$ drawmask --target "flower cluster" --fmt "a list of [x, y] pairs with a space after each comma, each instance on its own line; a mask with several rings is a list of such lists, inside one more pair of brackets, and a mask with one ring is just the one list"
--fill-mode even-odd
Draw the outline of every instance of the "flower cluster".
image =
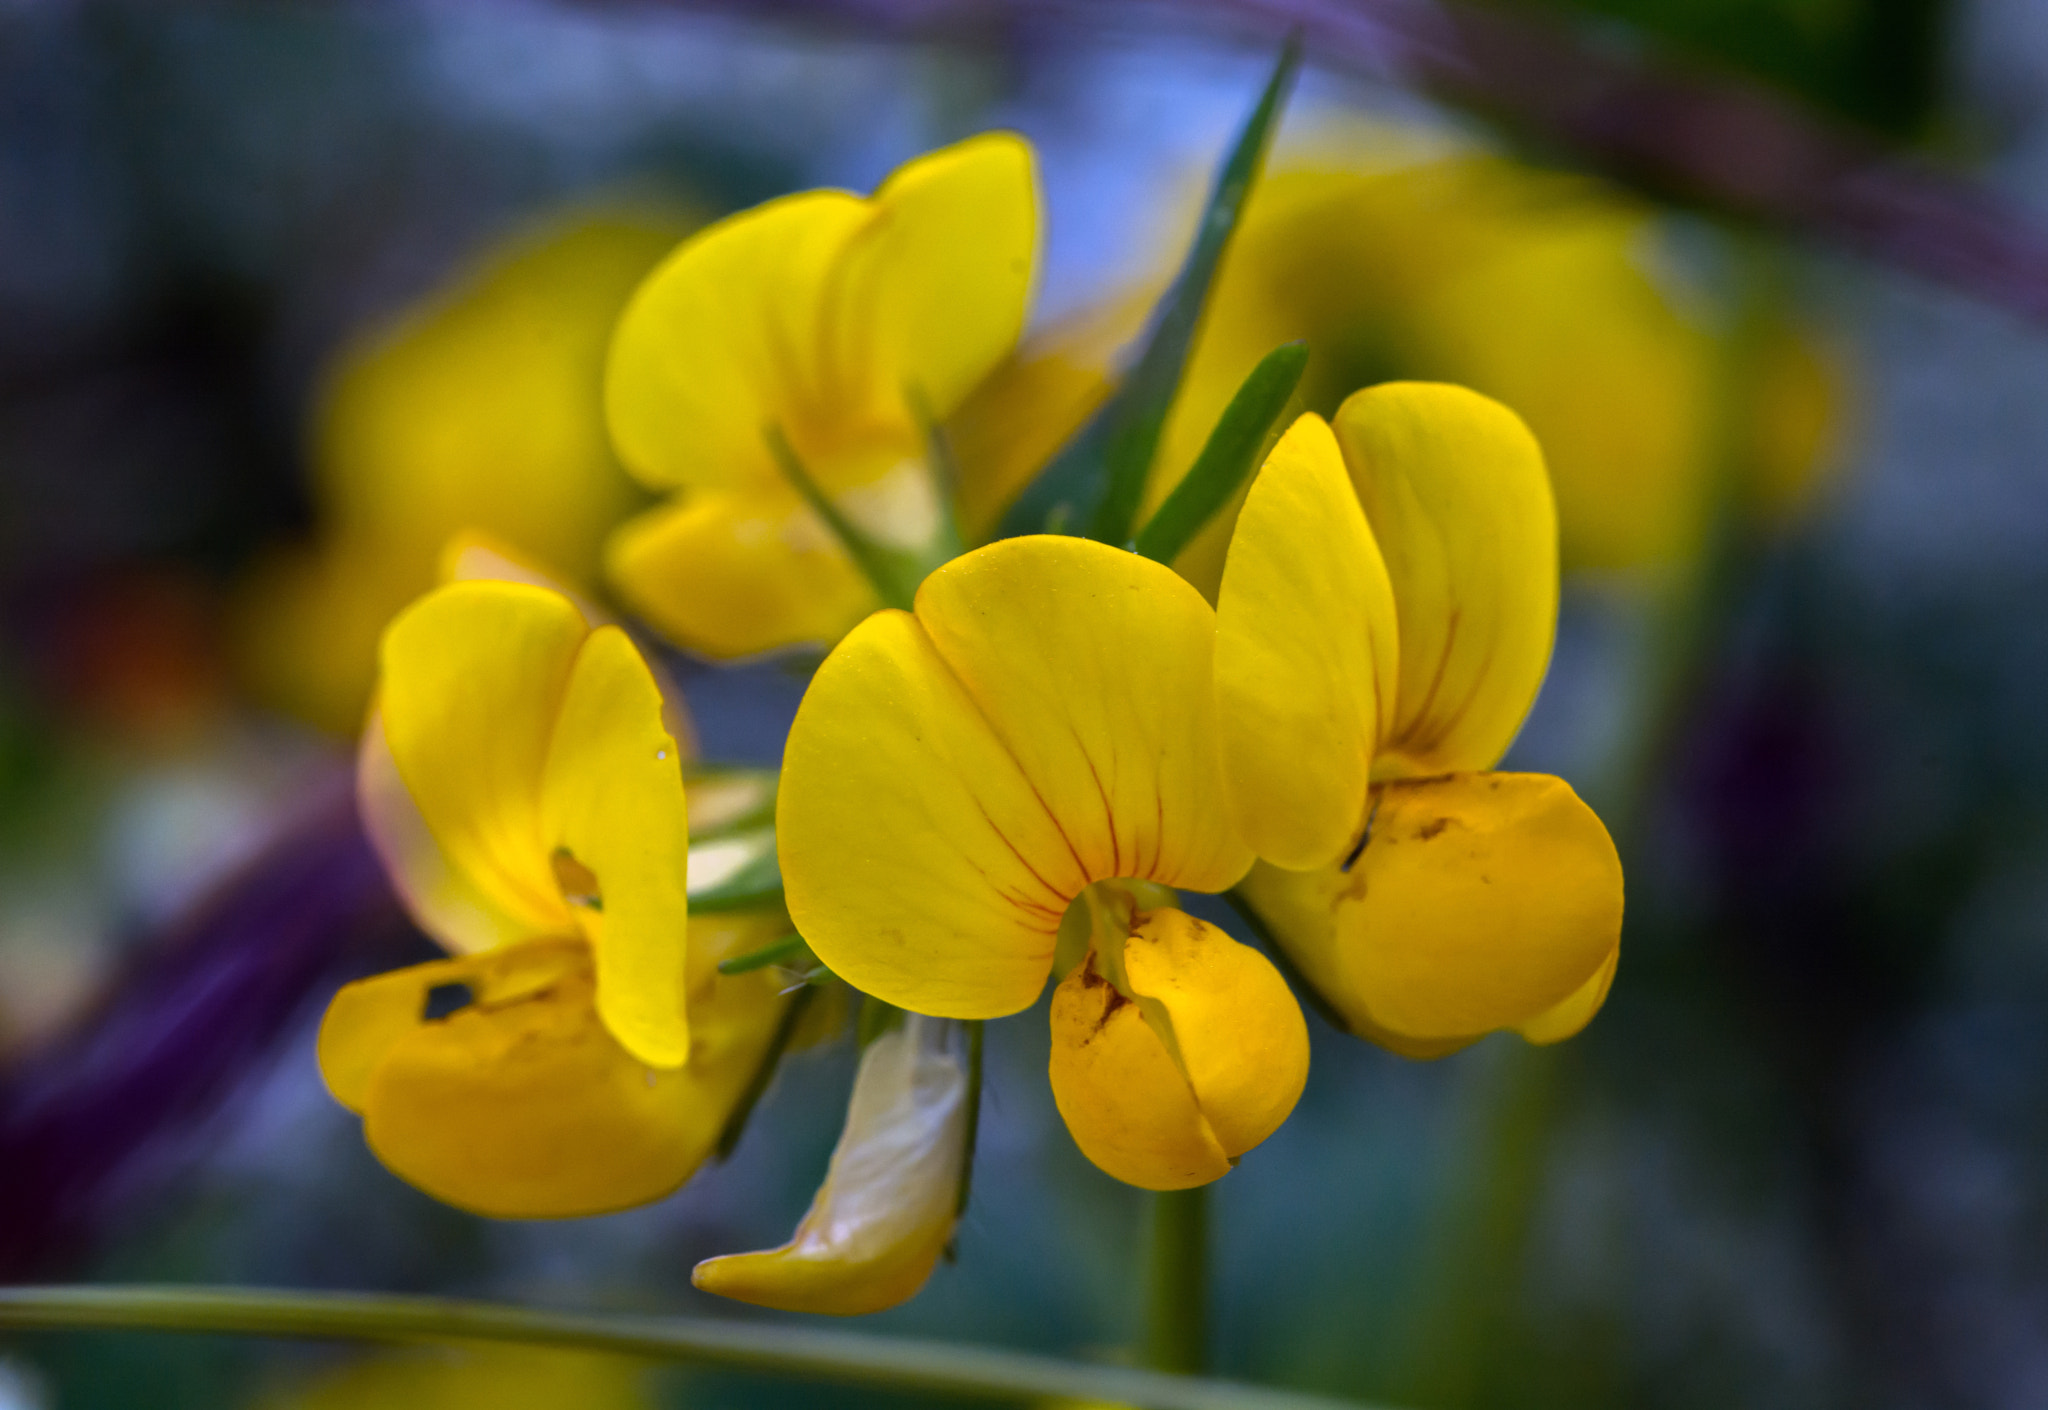
[[[1234, 497], [1214, 597], [1128, 545], [1036, 532], [964, 549], [958, 506], [993, 493], [954, 471], [946, 428], [1013, 353], [1028, 312], [1039, 220], [1031, 151], [1021, 138], [994, 133], [918, 159], [866, 199], [837, 191], [792, 195], [701, 230], [661, 263], [626, 304], [610, 343], [603, 406], [622, 464], [668, 500], [617, 529], [604, 553], [610, 581], [631, 611], [674, 644], [711, 657], [826, 648], [788, 737], [779, 782], [697, 766], [683, 704], [634, 636], [514, 554], [471, 536], [447, 554], [443, 583], [390, 622], [360, 761], [362, 814], [412, 915], [453, 957], [351, 984], [334, 999], [320, 1037], [322, 1071], [390, 1169], [440, 1198], [499, 1217], [580, 1215], [659, 1198], [729, 1141], [804, 1019], [808, 997], [843, 984], [865, 996], [862, 1057], [844, 1132], [816, 1201], [787, 1246], [703, 1263], [698, 1285], [733, 1298], [816, 1312], [869, 1312], [912, 1296], [952, 1238], [973, 1150], [981, 1023], [1050, 1001], [1052, 1096], [1082, 1152], [1119, 1180], [1164, 1191], [1217, 1180], [1288, 1118], [1308, 1077], [1310, 1035], [1284, 969], [1357, 1033], [1413, 1057], [1436, 1056], [1503, 1028], [1552, 1043], [1589, 1022], [1614, 975], [1621, 927], [1622, 871], [1604, 826], [1559, 778], [1494, 771], [1535, 698], [1549, 660], [1558, 604], [1558, 523], [1542, 451], [1514, 411], [1457, 385], [1386, 382], [1294, 420]], [[1242, 942], [1181, 893], [1223, 895], [1266, 949]]]

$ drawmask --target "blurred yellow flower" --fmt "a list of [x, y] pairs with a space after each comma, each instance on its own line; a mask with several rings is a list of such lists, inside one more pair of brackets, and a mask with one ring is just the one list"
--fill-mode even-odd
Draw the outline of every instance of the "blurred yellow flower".
[[1053, 1011], [1054, 1093], [1083, 1152], [1120, 1179], [1159, 1189], [1213, 1181], [1283, 1121], [1305, 1083], [1308, 1044], [1301, 1014], [1265, 957], [1165, 905], [1139, 882], [1217, 892], [1237, 882], [1253, 859], [1234, 826], [1222, 773], [1212, 671], [1214, 616], [1199, 594], [1167, 568], [1094, 541], [1034, 536], [1000, 541], [948, 563], [925, 579], [913, 612], [879, 611], [853, 630], [818, 670], [789, 736], [778, 802], [780, 852], [790, 914], [819, 958], [856, 987], [912, 1012], [958, 1018], [993, 1018], [1029, 1007], [1047, 982], [1064, 917], [1078, 902], [1095, 917], [1088, 954], [1063, 983]]
[[484, 529], [582, 583], [594, 580], [602, 537], [642, 499], [612, 458], [602, 417], [600, 366], [610, 330], [634, 284], [687, 227], [676, 219], [595, 213], [499, 248], [416, 308], [360, 337], [340, 353], [329, 372], [314, 416], [311, 473], [319, 536], [309, 548], [278, 553], [260, 566], [243, 592], [240, 646], [244, 670], [264, 699], [340, 734], [359, 729], [374, 677], [378, 636], [393, 614], [435, 582], [435, 562], [448, 535], [467, 528]]
[[[1656, 276], [1654, 211], [1590, 181], [1483, 156], [1430, 154], [1400, 129], [1357, 126], [1292, 143], [1253, 191], [1216, 281], [1148, 489], [1146, 513], [1159, 504], [1192, 463], [1228, 401], [1260, 358], [1282, 343], [1305, 339], [1313, 356], [1300, 393], [1307, 408], [1328, 415], [1351, 389], [1390, 379], [1424, 378], [1466, 385], [1504, 402], [1527, 420], [1549, 457], [1566, 568], [1639, 568], [1682, 562], [1699, 548], [1728, 451], [1720, 442], [1724, 341]], [[1024, 441], [1057, 447], [1098, 399], [1116, 348], [1137, 330], [1149, 301], [1120, 295], [1086, 317], [1032, 339], [973, 402], [957, 435], [967, 484], [986, 482], [1010, 499], [1045, 456], [1022, 466], [1012, 425], [1057, 426]], [[1762, 353], [1754, 422], [1739, 429], [1746, 493], [1777, 507], [1793, 503], [1826, 459], [1838, 413], [1837, 375], [1808, 342], [1779, 327]], [[1225, 513], [1189, 546], [1176, 565], [1213, 600], [1231, 528]]]
[[[596, 625], [563, 593], [503, 577], [446, 584], [404, 610], [385, 631], [377, 699], [358, 756], [363, 821], [414, 919], [456, 956], [356, 982], [336, 994], [321, 1028], [318, 1058], [331, 1091], [364, 1119], [366, 1139], [389, 1169], [440, 1199], [479, 1212], [507, 1217], [569, 1216], [641, 1204], [678, 1186], [709, 1153], [766, 1052], [783, 1005], [769, 974], [718, 975], [718, 960], [759, 948], [788, 930], [780, 910], [690, 917], [686, 887], [691, 836], [679, 745], [659, 680], [618, 626]], [[522, 576], [518, 568], [473, 542], [454, 553], [455, 568]], [[435, 992], [457, 989], [467, 1001], [443, 1017], [429, 1013]]]
[[899, 169], [868, 199], [832, 189], [793, 194], [717, 223], [682, 244], [642, 285], [623, 314], [611, 347], [605, 385], [608, 419], [621, 459], [649, 487], [681, 494], [619, 530], [607, 550], [608, 571], [623, 599], [658, 628], [691, 650], [725, 659], [798, 644], [829, 645], [878, 604], [873, 587], [792, 482], [776, 440], [848, 520], [877, 543], [919, 559], [953, 539], [949, 505], [930, 459], [930, 433], [1013, 347], [1024, 323], [1036, 259], [1037, 205], [1032, 151], [1019, 136], [992, 132], [919, 158]]
[[696, 1265], [694, 1286], [717, 1295], [785, 1310], [849, 1316], [879, 1311], [906, 1301], [921, 1289], [954, 1233], [967, 1151], [968, 1073], [951, 1044], [948, 1021], [913, 1014], [872, 1041], [863, 1052], [844, 1127], [823, 1186], [789, 1242], [773, 1250], [716, 1257]]
[[505, 1345], [480, 1344], [445, 1348], [416, 1348], [370, 1354], [257, 1400], [258, 1410], [507, 1410], [651, 1410], [656, 1401], [647, 1393], [645, 1368], [632, 1361], [616, 1357]]
[[1353, 394], [1330, 423], [1308, 413], [1283, 436], [1252, 485], [1229, 548], [1217, 606], [1216, 684], [1225, 779], [1244, 836], [1262, 860], [1238, 889], [1298, 967], [1355, 1031], [1414, 1057], [1447, 1052], [1503, 1027], [1547, 1043], [1579, 1031], [1601, 1004], [1617, 963], [1622, 911], [1622, 869], [1604, 825], [1559, 778], [1490, 771], [1519, 730], [1549, 663], [1558, 603], [1556, 521], [1541, 451], [1519, 417], [1463, 387], [1393, 382]]

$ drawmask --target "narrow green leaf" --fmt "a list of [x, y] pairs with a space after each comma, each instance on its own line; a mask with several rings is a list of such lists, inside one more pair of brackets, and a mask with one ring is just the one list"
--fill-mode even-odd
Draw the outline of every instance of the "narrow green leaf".
[[774, 828], [766, 827], [727, 835], [693, 845], [690, 850], [688, 901], [693, 912], [729, 911], [780, 902], [783, 888], [777, 860]]
[[716, 966], [718, 973], [725, 975], [736, 975], [755, 971], [794, 955], [805, 947], [803, 937], [793, 932], [769, 944], [747, 953], [722, 960]]
[[1183, 266], [1155, 313], [1146, 344], [1122, 384], [1016, 502], [1002, 524], [1005, 535], [1044, 532], [1064, 505], [1067, 525], [1083, 528], [1089, 537], [1121, 546], [1128, 543], [1148, 474], [1181, 379], [1214, 277], [1267, 151], [1287, 93], [1300, 66], [1299, 36], [1289, 37], [1264, 92], [1219, 169]]
[[1195, 463], [1136, 537], [1136, 549], [1142, 555], [1168, 566], [1210, 519], [1226, 505], [1256, 468], [1307, 365], [1309, 350], [1304, 342], [1293, 342], [1271, 351], [1250, 373], [1217, 422]]

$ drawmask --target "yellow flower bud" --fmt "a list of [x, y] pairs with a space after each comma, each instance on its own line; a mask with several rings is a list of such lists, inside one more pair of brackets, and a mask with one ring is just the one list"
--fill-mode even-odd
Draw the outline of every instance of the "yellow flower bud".
[[1273, 1133], [1291, 1111], [1307, 1080], [1308, 1044], [1304, 1020], [1284, 981], [1264, 955], [1179, 910], [1164, 909], [1141, 915], [1121, 954], [1096, 950], [1054, 991], [1050, 1077], [1057, 1105], [1078, 1145], [1100, 1168], [1129, 1183], [1152, 1189], [1179, 1189], [1207, 1183], [1227, 1174], [1235, 1159]]

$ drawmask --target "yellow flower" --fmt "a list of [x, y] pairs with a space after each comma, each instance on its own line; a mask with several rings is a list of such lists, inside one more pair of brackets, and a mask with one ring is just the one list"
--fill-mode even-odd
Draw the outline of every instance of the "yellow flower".
[[[367, 1141], [392, 1171], [442, 1200], [499, 1217], [552, 1217], [622, 1208], [665, 1195], [702, 1163], [764, 1056], [782, 1005], [769, 975], [718, 976], [718, 960], [765, 945], [788, 929], [779, 911], [690, 917], [686, 887], [690, 830], [679, 746], [657, 678], [619, 627], [593, 624], [570, 598], [530, 581], [459, 580], [428, 594], [397, 617], [384, 636], [378, 698], [359, 753], [359, 797], [365, 825], [414, 919], [455, 956], [347, 985], [332, 1002], [320, 1031], [319, 1061], [333, 1095], [364, 1118]], [[481, 544], [453, 554], [458, 569], [518, 573]], [[468, 1001], [446, 1017], [428, 1016], [432, 996], [454, 986]]]
[[634, 609], [682, 645], [713, 657], [734, 657], [797, 644], [829, 645], [877, 605], [872, 586], [793, 486], [772, 444], [777, 436], [840, 512], [874, 540], [917, 558], [952, 536], [948, 510], [929, 461], [929, 436], [1015, 343], [1025, 318], [1035, 259], [1037, 212], [1031, 148], [1017, 136], [996, 132], [924, 156], [899, 169], [869, 199], [830, 189], [793, 194], [715, 224], [684, 243], [640, 286], [619, 323], [609, 357], [605, 400], [614, 441], [627, 467], [649, 487], [682, 493], [621, 529], [607, 550], [611, 580]]
[[[1550, 460], [1566, 568], [1627, 569], [1681, 563], [1700, 549], [1725, 452], [1717, 443], [1724, 340], [1654, 276], [1655, 211], [1591, 182], [1478, 155], [1429, 155], [1410, 133], [1380, 127], [1329, 130], [1282, 152], [1251, 195], [1217, 279], [1148, 487], [1146, 511], [1158, 505], [1191, 465], [1228, 401], [1260, 358], [1286, 341], [1306, 340], [1313, 355], [1300, 392], [1307, 408], [1328, 415], [1350, 390], [1392, 378], [1427, 378], [1466, 385], [1504, 402], [1527, 420]], [[975, 401], [958, 437], [965, 480], [1021, 488], [1017, 437], [988, 434], [1012, 425], [1047, 424], [1028, 443], [1057, 445], [1089, 410], [1087, 373], [1110, 367], [1115, 349], [1140, 327], [1149, 300], [1119, 297], [1088, 317], [1034, 338]], [[1757, 425], [1737, 428], [1756, 483], [1742, 490], [1770, 504], [1793, 502], [1826, 458], [1837, 399], [1832, 371], [1801, 338], [1779, 329], [1758, 382]], [[1175, 564], [1213, 600], [1231, 530], [1226, 513], [1192, 543]]]
[[[926, 578], [912, 612], [879, 611], [845, 638], [816, 674], [789, 736], [778, 802], [779, 846], [790, 914], [818, 957], [856, 987], [913, 1012], [957, 1018], [992, 1018], [1027, 1008], [1044, 988], [1067, 911], [1082, 898], [1096, 917], [1090, 953], [1055, 997], [1053, 1080], [1071, 1131], [1090, 1158], [1128, 1182], [1169, 1189], [1212, 1180], [1285, 1119], [1306, 1080], [1307, 1042], [1302, 1017], [1268, 961], [1206, 925], [1158, 905], [1136, 883], [1218, 892], [1238, 881], [1253, 858], [1235, 827], [1222, 774], [1212, 671], [1215, 617], [1200, 595], [1166, 567], [1093, 541], [1037, 536], [1001, 541], [954, 560]], [[1147, 1113], [1147, 1136], [1127, 1137], [1107, 1104]], [[1217, 995], [1233, 988], [1244, 1001], [1220, 1010]]]
[[655, 1402], [648, 1392], [645, 1367], [627, 1358], [508, 1345], [476, 1344], [445, 1348], [415, 1348], [370, 1354], [257, 1400], [258, 1410], [495, 1410], [512, 1404], [524, 1410], [649, 1410]]
[[1306, 414], [1284, 435], [1251, 487], [1230, 545], [1217, 607], [1216, 681], [1225, 776], [1242, 831], [1262, 860], [1239, 888], [1296, 964], [1357, 1032], [1414, 1057], [1447, 1052], [1503, 1027], [1547, 1043], [1574, 1034], [1602, 1003], [1617, 960], [1622, 908], [1622, 869], [1604, 826], [1561, 779], [1492, 771], [1533, 701], [1549, 660], [1558, 603], [1555, 517], [1541, 453], [1525, 425], [1502, 405], [1460, 387], [1396, 382], [1353, 394], [1330, 423]]
[[682, 231], [677, 221], [598, 213], [494, 251], [420, 305], [348, 345], [329, 372], [314, 416], [311, 474], [320, 538], [308, 548], [279, 554], [259, 567], [243, 594], [240, 650], [245, 670], [266, 699], [338, 734], [359, 730], [375, 674], [377, 645], [384, 624], [411, 599], [432, 586], [442, 544], [459, 529], [482, 529], [582, 582], [594, 580], [602, 538], [642, 500], [612, 457], [602, 419], [601, 374], [605, 341], [633, 285]]
[[953, 1235], [966, 1156], [968, 1100], [966, 1067], [948, 1045], [948, 1022], [913, 1014], [869, 1044], [863, 1053], [843, 1131], [823, 1185], [790, 1241], [777, 1249], [712, 1258], [696, 1265], [692, 1283], [706, 1292], [784, 1310], [849, 1315], [880, 1311], [905, 1301], [919, 1291]]

